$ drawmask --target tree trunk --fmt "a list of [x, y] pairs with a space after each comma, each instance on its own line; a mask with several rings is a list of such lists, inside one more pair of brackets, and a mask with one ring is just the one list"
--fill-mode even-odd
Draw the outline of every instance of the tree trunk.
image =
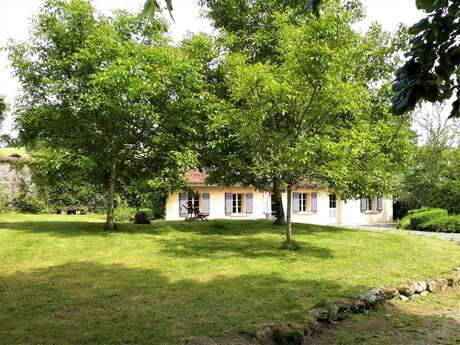
[[116, 164], [114, 160], [111, 167], [111, 171], [109, 180], [108, 193], [107, 208], [107, 212], [105, 228], [107, 230], [113, 230], [114, 228], [114, 201], [116, 182]]
[[287, 213], [286, 218], [287, 222], [286, 237], [286, 243], [288, 248], [292, 248], [292, 229], [291, 224], [292, 204], [292, 186], [289, 184], [287, 187]]
[[282, 197], [282, 193], [280, 189], [279, 182], [278, 178], [274, 178], [273, 181], [273, 191], [275, 212], [276, 216], [275, 225], [283, 225], [286, 223], [285, 219], [285, 215], [283, 207]]

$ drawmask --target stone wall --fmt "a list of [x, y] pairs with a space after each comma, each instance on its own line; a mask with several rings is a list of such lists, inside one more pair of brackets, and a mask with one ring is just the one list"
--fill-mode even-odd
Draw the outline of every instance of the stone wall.
[[21, 182], [23, 180], [27, 182], [31, 182], [31, 173], [30, 168], [27, 164], [27, 160], [23, 158], [9, 157], [0, 158], [0, 195], [5, 195], [10, 199], [14, 197], [17, 193]]

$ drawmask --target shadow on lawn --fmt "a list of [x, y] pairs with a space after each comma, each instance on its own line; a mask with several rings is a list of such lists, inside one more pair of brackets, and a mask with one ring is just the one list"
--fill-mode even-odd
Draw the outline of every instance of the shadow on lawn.
[[[85, 236], [89, 235], [106, 236], [112, 233], [144, 234], [159, 235], [175, 231], [205, 235], [245, 236], [266, 233], [270, 233], [284, 235], [285, 230], [285, 226], [276, 226], [271, 221], [257, 220], [213, 220], [206, 222], [164, 221], [156, 221], [149, 225], [140, 225], [125, 223], [121, 223], [117, 224], [117, 229], [113, 231], [105, 231], [103, 228], [103, 222], [89, 222], [73, 220], [65, 221], [55, 221], [47, 219], [42, 221], [32, 221], [0, 222], [0, 229], [8, 229], [18, 231], [26, 231], [40, 233], [51, 233], [55, 235], [67, 237], [76, 236]], [[337, 227], [294, 223], [293, 228], [294, 234], [310, 235], [318, 233], [333, 232], [337, 233], [355, 231]]]
[[[277, 275], [246, 275], [235, 277], [221, 276], [210, 278], [204, 276], [186, 280], [171, 280], [159, 271], [126, 267], [122, 265], [106, 265], [89, 262], [73, 262], [64, 265], [4, 276], [0, 276], [0, 343], [5, 344], [54, 344], [123, 345], [130, 344], [181, 345], [187, 336], [220, 336], [226, 334], [234, 334], [243, 329], [248, 329], [255, 324], [270, 321], [302, 320], [307, 310], [323, 299], [351, 296], [366, 288], [361, 286], [341, 286], [332, 281], [300, 279], [286, 280]], [[449, 344], [458, 341], [459, 322], [450, 317], [438, 318], [416, 315], [394, 309], [391, 313], [391, 329], [379, 322], [375, 322], [366, 328], [361, 328], [361, 322], [346, 330], [340, 344], [387, 344], [404, 343], [431, 344], [443, 339]], [[427, 333], [424, 327], [429, 323], [435, 327], [439, 336], [433, 338], [433, 342], [423, 340]], [[319, 338], [317, 344], [334, 344], [339, 338], [332, 329], [328, 337]], [[386, 335], [398, 329], [407, 331], [408, 337], [388, 336], [394, 342], [379, 341]], [[230, 337], [218, 337], [218, 345], [233, 344]], [[451, 331], [445, 338], [440, 338], [441, 330]], [[382, 316], [388, 318], [386, 313]]]
[[298, 261], [300, 257], [314, 257], [326, 259], [333, 257], [333, 253], [330, 249], [313, 245], [305, 241], [301, 242], [301, 249], [293, 253], [289, 251], [280, 249], [281, 243], [283, 239], [281, 235], [268, 238], [253, 237], [249, 236], [236, 238], [222, 235], [216, 235], [214, 236], [204, 236], [188, 238], [162, 238], [158, 240], [163, 247], [162, 251], [163, 255], [175, 257], [202, 258], [244, 257], [248, 258], [271, 257], [282, 258], [289, 261]]
[[287, 280], [276, 274], [262, 275], [253, 274], [238, 276], [199, 276], [195, 279], [171, 280], [159, 271], [125, 267], [121, 265], [106, 265], [90, 262], [73, 262], [64, 265], [4, 276], [0, 276], [0, 338], [16, 344], [136, 344], [174, 345], [182, 344], [184, 338], [190, 336], [221, 335], [227, 332], [235, 333], [260, 322], [276, 320], [302, 320], [306, 310], [312, 307], [323, 298], [339, 295], [348, 296], [364, 287], [343, 287], [332, 281], [300, 279]]

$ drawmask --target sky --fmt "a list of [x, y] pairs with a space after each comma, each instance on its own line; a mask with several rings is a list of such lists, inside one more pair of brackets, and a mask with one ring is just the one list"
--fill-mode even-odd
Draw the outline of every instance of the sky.
[[[415, 0], [361, 0], [367, 9], [367, 17], [357, 28], [364, 31], [373, 21], [380, 22], [385, 30], [395, 31], [400, 23], [411, 25], [423, 17], [423, 12], [416, 10]], [[38, 9], [43, 2], [42, 0], [0, 0], [0, 47], [4, 47], [10, 39], [17, 41], [22, 41], [27, 39], [30, 26], [30, 19]], [[174, 9], [173, 13], [174, 21], [170, 23], [170, 36], [176, 42], [180, 41], [188, 32], [195, 33], [201, 32], [213, 33], [211, 24], [204, 16], [204, 11], [199, 6], [197, 0], [173, 0]], [[13, 105], [15, 96], [19, 93], [20, 85], [13, 75], [8, 63], [7, 53], [0, 49], [0, 95], [6, 96], [8, 104]], [[92, 0], [94, 7], [105, 15], [116, 9], [126, 9], [132, 11], [141, 10], [145, 0]], [[5, 133], [11, 133], [13, 126], [13, 119], [9, 115], [0, 132]]]

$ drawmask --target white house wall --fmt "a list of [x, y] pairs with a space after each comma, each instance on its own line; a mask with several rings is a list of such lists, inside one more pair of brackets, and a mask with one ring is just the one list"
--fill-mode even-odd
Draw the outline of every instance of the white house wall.
[[[212, 186], [197, 186], [192, 189], [200, 194], [209, 193], [210, 197], [210, 210], [209, 219], [267, 219], [266, 201], [264, 204], [264, 193], [249, 187], [231, 187], [223, 189]], [[356, 225], [375, 224], [380, 224], [392, 222], [393, 216], [393, 204], [391, 199], [383, 199], [383, 212], [370, 212], [362, 213], [360, 209], [360, 200], [346, 200], [348, 201], [337, 200], [337, 215], [336, 219], [330, 219], [329, 214], [329, 194], [325, 191], [315, 191], [318, 195], [317, 203], [318, 207], [317, 212], [311, 213], [292, 213], [292, 222], [329, 225], [328, 224]], [[232, 215], [226, 215], [225, 210], [225, 193], [253, 193], [253, 212], [250, 214]], [[179, 215], [179, 191], [171, 194], [167, 199], [166, 206], [166, 220], [183, 220], [184, 218]], [[282, 193], [283, 206], [286, 214], [287, 200], [287, 193]], [[300, 189], [295, 192], [306, 193], [310, 193], [314, 190], [304, 189]], [[265, 194], [265, 198], [270, 198], [269, 194]]]

